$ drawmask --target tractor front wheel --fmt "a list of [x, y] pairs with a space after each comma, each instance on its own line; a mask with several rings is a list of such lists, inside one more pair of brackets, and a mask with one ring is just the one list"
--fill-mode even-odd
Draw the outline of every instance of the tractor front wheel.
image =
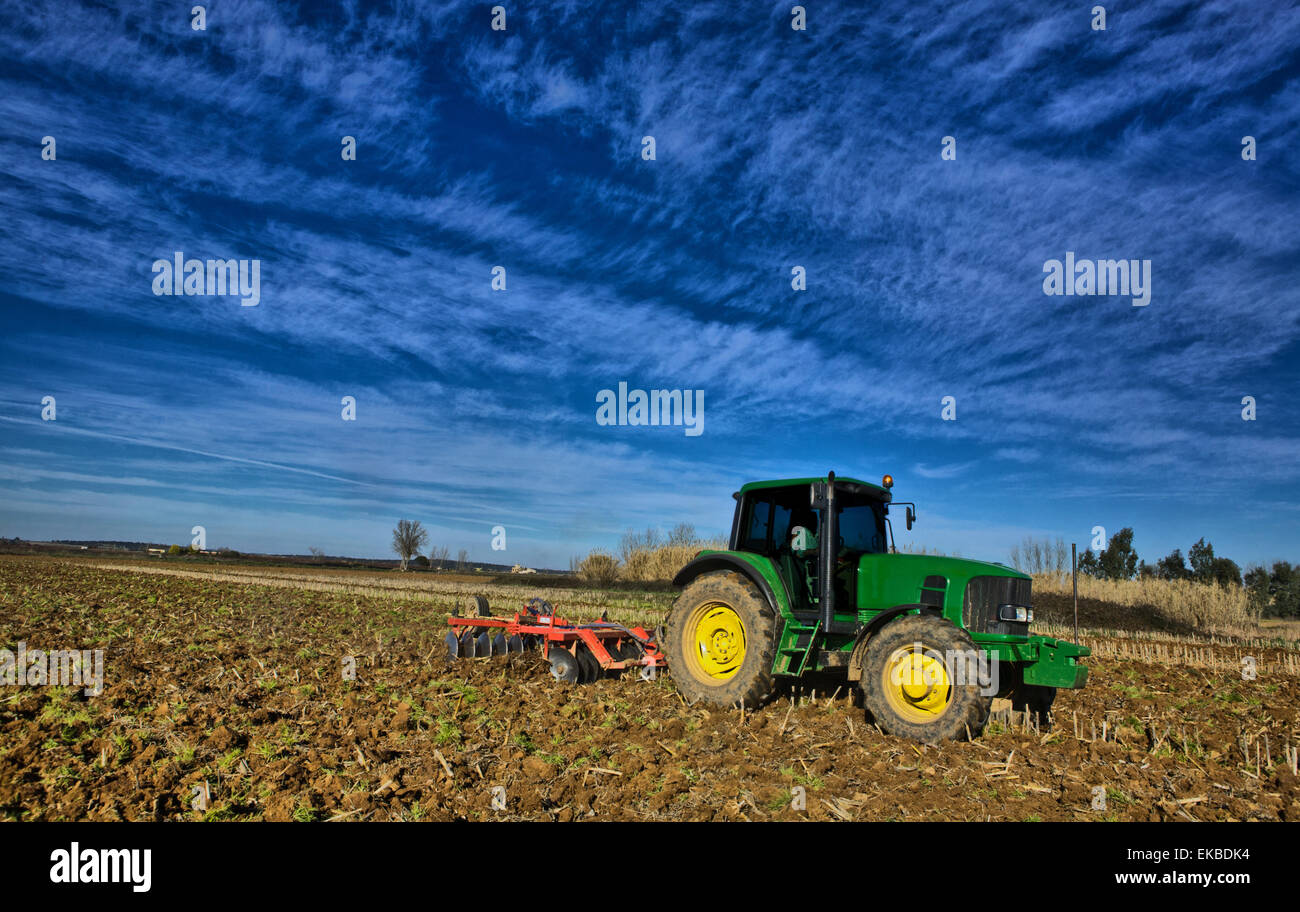
[[965, 632], [938, 616], [909, 615], [888, 623], [868, 644], [863, 655], [861, 682], [865, 706], [884, 732], [929, 743], [975, 737], [983, 731], [991, 709], [993, 695], [982, 693], [978, 680], [969, 680], [979, 655], [977, 646]]
[[685, 588], [668, 616], [663, 645], [671, 675], [679, 691], [691, 702], [699, 701], [729, 708], [738, 704], [753, 708], [765, 700], [776, 687], [772, 669], [775, 653], [775, 613], [756, 586], [741, 574], [729, 570], [703, 574]]

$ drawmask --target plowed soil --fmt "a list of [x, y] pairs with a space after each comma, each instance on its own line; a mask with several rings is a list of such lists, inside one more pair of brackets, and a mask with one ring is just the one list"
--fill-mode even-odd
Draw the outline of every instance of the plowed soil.
[[[850, 691], [829, 680], [785, 693], [757, 712], [686, 706], [666, 674], [653, 682], [611, 678], [587, 685], [559, 685], [535, 656], [449, 661], [444, 658], [445, 606], [416, 595], [380, 596], [148, 574], [51, 558], [0, 557], [0, 648], [104, 649], [105, 691], [89, 698], [78, 687], [0, 686], [0, 818], [29, 820], [254, 819], [277, 820], [880, 820], [944, 819], [975, 820], [1299, 820], [1300, 790], [1284, 753], [1300, 744], [1300, 681], [1292, 652], [1219, 643], [1197, 648], [1210, 661], [1176, 661], [1181, 641], [1146, 640], [1150, 661], [1111, 644], [1094, 659], [1088, 688], [1059, 694], [1050, 730], [1001, 712], [977, 741], [927, 746], [880, 734]], [[1259, 673], [1251, 681], [1240, 673], [1240, 658], [1249, 653]]]

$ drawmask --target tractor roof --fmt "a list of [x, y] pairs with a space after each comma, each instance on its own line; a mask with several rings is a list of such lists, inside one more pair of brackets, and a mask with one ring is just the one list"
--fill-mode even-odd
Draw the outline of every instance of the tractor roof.
[[[836, 488], [842, 488], [855, 493], [860, 493], [888, 501], [892, 499], [891, 491], [878, 485], [847, 477], [835, 476]], [[803, 486], [826, 481], [826, 477], [806, 477], [752, 482], [742, 486], [737, 495], [742, 495], [752, 491], [766, 489]]]

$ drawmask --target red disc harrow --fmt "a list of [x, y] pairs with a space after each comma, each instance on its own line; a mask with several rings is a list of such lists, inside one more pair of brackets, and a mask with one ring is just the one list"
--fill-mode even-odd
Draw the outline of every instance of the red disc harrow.
[[445, 638], [449, 659], [476, 658], [522, 653], [539, 647], [550, 664], [553, 676], [564, 682], [586, 683], [606, 674], [617, 674], [630, 669], [637, 669], [642, 680], [654, 679], [657, 669], [666, 667], [666, 660], [657, 643], [658, 638], [639, 626], [626, 626], [602, 619], [587, 623], [575, 623], [556, 616], [550, 604], [536, 597], [510, 618], [491, 616], [486, 598], [475, 597], [469, 616], [452, 615], [447, 619], [451, 630]]

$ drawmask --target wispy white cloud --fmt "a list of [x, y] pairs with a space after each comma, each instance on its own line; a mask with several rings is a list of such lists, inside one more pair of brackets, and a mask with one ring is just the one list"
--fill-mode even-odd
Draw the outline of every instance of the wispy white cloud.
[[[1055, 491], [1062, 476], [1083, 489], [1122, 475], [1134, 485], [1193, 491], [1254, 483], [1283, 504], [1299, 500], [1298, 419], [1279, 406], [1293, 383], [1285, 363], [1300, 339], [1294, 184], [1285, 175], [1297, 132], [1294, 47], [1300, 12], [1230, 4], [1159, 3], [1113, 12], [1107, 33], [1090, 32], [1087, 11], [912, 5], [886, 10], [811, 9], [808, 33], [791, 32], [786, 8], [640, 4], [598, 17], [582, 4], [512, 10], [507, 33], [492, 33], [483, 6], [400, 3], [382, 13], [351, 4], [319, 17], [263, 1], [212, 7], [206, 34], [165, 4], [86, 9], [65, 21], [13, 4], [0, 11], [5, 163], [0, 185], [6, 306], [0, 398], [12, 421], [31, 422], [42, 391], [59, 388], [61, 418], [106, 442], [151, 441], [154, 458], [112, 446], [105, 474], [188, 486], [210, 506], [222, 484], [249, 484], [289, 510], [426, 509], [469, 527], [498, 512], [543, 534], [589, 542], [662, 515], [721, 525], [716, 504], [750, 473], [807, 474], [806, 446], [823, 461], [888, 461], [975, 510], [978, 484], [1003, 477], [1025, 491]], [[618, 382], [705, 390], [708, 432], [698, 440], [595, 426], [594, 391]], [[229, 299], [153, 297], [148, 264], [178, 248], [192, 255], [261, 257], [264, 303], [245, 310]], [[1113, 298], [1048, 298], [1041, 293], [1042, 263], [1064, 255], [1151, 258], [1156, 292], [1147, 309]], [[21, 471], [32, 457], [8, 451], [10, 488], [89, 485], [74, 446], [37, 478]], [[1257, 425], [1240, 422], [1234, 405], [1247, 393], [1267, 404]], [[43, 450], [52, 430], [23, 426], [19, 450]], [[356, 394], [362, 419], [344, 431], [337, 402]], [[1261, 137], [1260, 161], [1240, 161], [1242, 134]], [[40, 160], [39, 138], [58, 136], [59, 161]], [[939, 159], [941, 136], [957, 136], [957, 162]], [[339, 158], [343, 134], [358, 137], [358, 161]], [[508, 267], [508, 291], [490, 290], [492, 266]], [[808, 268], [808, 291], [789, 289], [794, 264]], [[658, 161], [639, 159], [644, 134], [657, 137]], [[958, 398], [958, 421], [940, 421], [944, 395]], [[185, 476], [195, 458], [210, 468], [207, 484]]]

